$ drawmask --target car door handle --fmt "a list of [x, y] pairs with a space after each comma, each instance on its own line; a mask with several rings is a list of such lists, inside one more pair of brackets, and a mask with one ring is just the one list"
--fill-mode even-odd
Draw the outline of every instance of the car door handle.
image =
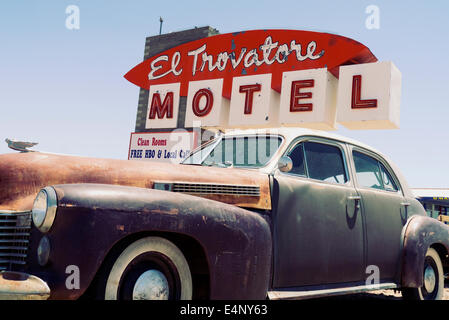
[[354, 208], [353, 212], [348, 212], [348, 210], [350, 207], [349, 205], [347, 208], [347, 214], [350, 219], [351, 219], [355, 218], [360, 209], [360, 203], [361, 197], [359, 196], [348, 196], [347, 199], [348, 203], [350, 200], [351, 202], [354, 201]]
[[401, 204], [401, 205], [406, 207], [411, 205], [411, 204], [407, 202], [403, 202], [399, 204]]

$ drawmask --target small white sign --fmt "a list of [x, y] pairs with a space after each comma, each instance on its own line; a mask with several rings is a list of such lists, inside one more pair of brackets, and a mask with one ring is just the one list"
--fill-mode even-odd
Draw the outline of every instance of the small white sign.
[[175, 130], [171, 132], [161, 132], [131, 133], [130, 145], [129, 149], [128, 160], [143, 160], [161, 162], [179, 163], [185, 159], [189, 154], [198, 144], [197, 136], [196, 132], [188, 132], [184, 130]]

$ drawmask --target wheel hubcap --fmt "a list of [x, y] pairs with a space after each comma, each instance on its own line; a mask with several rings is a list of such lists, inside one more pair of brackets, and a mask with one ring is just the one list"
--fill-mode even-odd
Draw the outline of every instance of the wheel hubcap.
[[424, 273], [424, 286], [427, 292], [430, 293], [435, 289], [436, 281], [436, 277], [434, 269], [430, 266], [427, 266]]
[[135, 284], [133, 290], [133, 300], [168, 300], [169, 296], [169, 285], [167, 279], [163, 273], [157, 270], [148, 270], [140, 275]]

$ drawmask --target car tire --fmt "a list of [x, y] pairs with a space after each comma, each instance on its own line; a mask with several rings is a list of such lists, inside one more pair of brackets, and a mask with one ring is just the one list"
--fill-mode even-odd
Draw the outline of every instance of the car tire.
[[159, 237], [147, 237], [136, 241], [126, 247], [114, 263], [107, 278], [104, 294], [104, 300], [190, 300], [192, 297], [192, 281], [191, 274], [188, 263], [179, 248], [171, 242], [166, 239]]
[[442, 300], [444, 293], [444, 277], [442, 263], [438, 253], [435, 249], [429, 248], [427, 251], [424, 262], [424, 281], [423, 285], [419, 288], [402, 288], [402, 294], [404, 299], [413, 300]]

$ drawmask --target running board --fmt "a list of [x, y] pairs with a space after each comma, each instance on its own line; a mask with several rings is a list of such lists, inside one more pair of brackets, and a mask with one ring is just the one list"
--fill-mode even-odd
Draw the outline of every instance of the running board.
[[389, 289], [394, 289], [399, 287], [394, 283], [383, 283], [381, 284], [365, 285], [349, 287], [326, 289], [314, 290], [300, 291], [302, 290], [280, 289], [267, 292], [270, 300], [293, 299], [304, 299], [317, 298], [321, 297], [339, 295], [360, 293], [369, 291]]

